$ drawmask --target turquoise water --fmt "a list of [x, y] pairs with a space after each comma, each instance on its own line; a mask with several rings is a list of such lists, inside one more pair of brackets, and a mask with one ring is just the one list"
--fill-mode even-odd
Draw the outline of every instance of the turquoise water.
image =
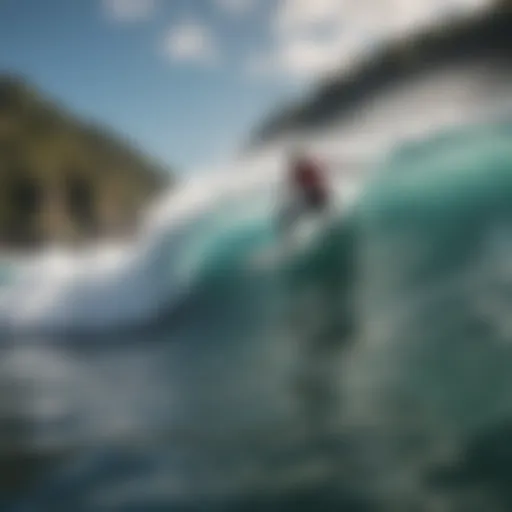
[[150, 270], [165, 285], [166, 256], [185, 254], [191, 280], [179, 300], [151, 329], [104, 335], [9, 337], [4, 345], [0, 370], [0, 426], [9, 442], [0, 448], [5, 510], [337, 510], [355, 511], [450, 510], [511, 510], [510, 476], [512, 327], [509, 314], [512, 298], [512, 125], [504, 123], [453, 130], [399, 150], [380, 165], [354, 207], [334, 219], [309, 245], [274, 265], [251, 265], [255, 253], [277, 242], [270, 215], [236, 216], [231, 209], [211, 211], [192, 231], [182, 231], [179, 238], [157, 237]]

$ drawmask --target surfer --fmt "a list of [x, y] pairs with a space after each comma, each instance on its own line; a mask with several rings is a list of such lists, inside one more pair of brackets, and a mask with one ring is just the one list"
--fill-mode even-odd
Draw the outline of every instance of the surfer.
[[287, 176], [286, 188], [290, 199], [281, 213], [280, 222], [281, 227], [286, 231], [291, 227], [305, 215], [314, 214], [321, 214], [325, 213], [329, 205], [329, 193], [325, 170], [321, 164], [316, 160], [299, 150], [295, 150], [292, 155]]

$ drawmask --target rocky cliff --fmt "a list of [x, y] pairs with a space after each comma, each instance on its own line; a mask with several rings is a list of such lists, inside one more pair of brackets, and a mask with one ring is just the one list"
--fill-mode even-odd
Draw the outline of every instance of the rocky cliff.
[[159, 190], [170, 183], [171, 174], [127, 142], [94, 125], [84, 122], [19, 78], [8, 75], [0, 75], [0, 247], [34, 247], [56, 242], [70, 244], [97, 238], [125, 235], [135, 228], [141, 209]]

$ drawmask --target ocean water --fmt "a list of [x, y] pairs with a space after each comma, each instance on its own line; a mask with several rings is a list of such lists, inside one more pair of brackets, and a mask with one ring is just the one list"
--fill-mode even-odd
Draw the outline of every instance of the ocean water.
[[281, 246], [274, 225], [275, 182], [263, 172], [205, 183], [202, 179], [155, 205], [135, 242], [98, 247], [74, 254], [56, 249], [32, 258], [5, 262], [0, 299], [1, 352], [0, 377], [0, 491], [2, 511], [287, 510], [402, 511], [507, 511], [511, 506], [512, 362], [510, 309], [512, 274], [512, 124], [499, 122], [448, 131], [400, 149], [377, 166], [355, 200], [319, 223], [312, 236], [299, 245]]

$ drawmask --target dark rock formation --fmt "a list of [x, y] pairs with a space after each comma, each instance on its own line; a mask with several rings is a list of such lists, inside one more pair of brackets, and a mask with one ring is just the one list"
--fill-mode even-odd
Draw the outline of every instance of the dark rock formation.
[[170, 184], [171, 174], [133, 147], [129, 142], [118, 139], [96, 126], [79, 121], [57, 104], [46, 99], [21, 79], [7, 75], [0, 75], [0, 247], [13, 248], [32, 247], [54, 242], [65, 243], [77, 243], [103, 236], [107, 237], [125, 235], [135, 228], [140, 211], [159, 189]]

